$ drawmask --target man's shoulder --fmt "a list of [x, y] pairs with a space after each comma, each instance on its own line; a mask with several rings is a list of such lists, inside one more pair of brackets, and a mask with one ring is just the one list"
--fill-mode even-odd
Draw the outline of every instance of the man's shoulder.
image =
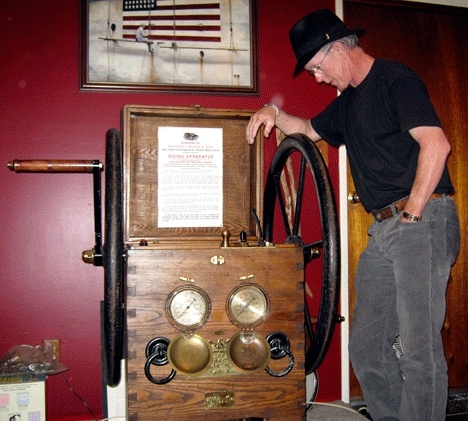
[[420, 79], [416, 72], [407, 65], [401, 62], [395, 60], [383, 59], [375, 59], [375, 68], [377, 73], [382, 77], [384, 77], [392, 81], [396, 79], [405, 78]]

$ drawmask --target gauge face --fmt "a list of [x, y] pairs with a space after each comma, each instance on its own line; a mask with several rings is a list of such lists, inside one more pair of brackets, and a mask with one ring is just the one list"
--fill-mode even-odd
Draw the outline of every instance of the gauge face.
[[228, 298], [227, 307], [228, 314], [232, 322], [239, 327], [253, 327], [259, 325], [265, 318], [267, 314], [269, 305], [267, 296], [263, 290], [258, 285], [252, 284], [245, 284], [238, 287], [231, 292]]
[[202, 326], [208, 319], [211, 309], [211, 304], [208, 296], [201, 288], [190, 285], [177, 288], [169, 294], [166, 303], [166, 312], [171, 323], [177, 328], [184, 331], [195, 329]]

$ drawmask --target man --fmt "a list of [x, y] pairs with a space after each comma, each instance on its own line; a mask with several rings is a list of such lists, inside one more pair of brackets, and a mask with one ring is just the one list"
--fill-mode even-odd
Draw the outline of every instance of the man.
[[153, 44], [153, 42], [148, 38], [148, 34], [146, 30], [146, 26], [142, 23], [138, 28], [136, 32], [136, 36], [135, 38], [137, 42], [143, 42], [147, 43], [148, 47], [148, 51], [151, 53], [154, 53]]
[[351, 170], [359, 198], [365, 209], [375, 217], [369, 229], [370, 240], [360, 259], [355, 281], [356, 299], [349, 347], [352, 364], [362, 388], [368, 410], [373, 420], [438, 421], [445, 419], [448, 382], [441, 335], [445, 314], [445, 292], [451, 266], [455, 261], [459, 246], [459, 224], [455, 206], [451, 196], [454, 192], [446, 166], [450, 146], [422, 82], [414, 72], [400, 63], [372, 58], [358, 44], [358, 37], [365, 32], [361, 29], [348, 29], [338, 17], [328, 10], [319, 10], [304, 17], [290, 31], [290, 39], [297, 61], [293, 77], [305, 70], [319, 82], [335, 86], [342, 93], [323, 112], [310, 120], [288, 114], [274, 105], [268, 104], [253, 115], [247, 128], [247, 141], [252, 144], [261, 124], [267, 138], [275, 125], [286, 134], [297, 132], [305, 133], [313, 142], [323, 139], [333, 146], [346, 145]]

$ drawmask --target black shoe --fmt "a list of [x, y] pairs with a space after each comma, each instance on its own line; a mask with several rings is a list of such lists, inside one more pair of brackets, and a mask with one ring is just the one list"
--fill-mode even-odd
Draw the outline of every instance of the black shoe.
[[367, 419], [372, 420], [372, 419], [370, 415], [367, 410], [367, 407], [362, 407], [358, 409], [357, 412], [362, 415], [366, 417]]

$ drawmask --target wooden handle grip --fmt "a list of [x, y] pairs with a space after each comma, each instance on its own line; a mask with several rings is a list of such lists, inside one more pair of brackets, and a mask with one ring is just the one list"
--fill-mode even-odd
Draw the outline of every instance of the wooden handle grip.
[[10, 170], [17, 172], [57, 172], [80, 173], [92, 173], [97, 164], [101, 170], [103, 166], [99, 161], [85, 160], [15, 160], [6, 164]]

